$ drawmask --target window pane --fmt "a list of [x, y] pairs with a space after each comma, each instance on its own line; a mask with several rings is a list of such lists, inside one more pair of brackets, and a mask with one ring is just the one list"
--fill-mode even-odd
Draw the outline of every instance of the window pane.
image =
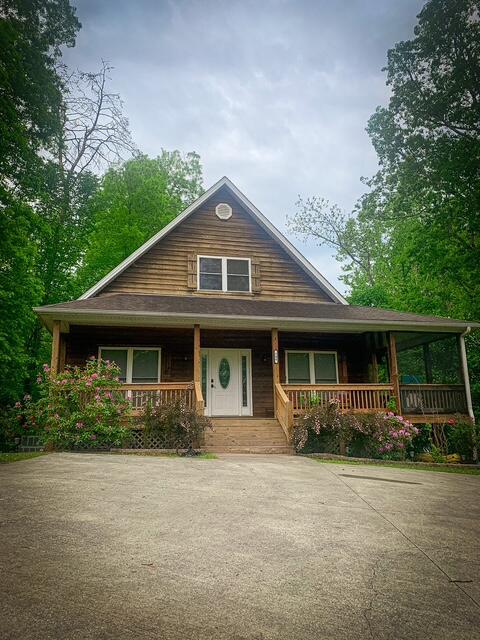
[[133, 350], [132, 383], [145, 383], [158, 382], [158, 364], [159, 352], [156, 350]]
[[309, 353], [288, 353], [288, 382], [292, 384], [310, 383]]
[[227, 259], [227, 274], [238, 275], [249, 275], [249, 267], [248, 260], [240, 259]]
[[221, 274], [222, 270], [222, 262], [220, 258], [200, 258], [200, 273], [217, 273]]
[[201, 358], [201, 380], [202, 392], [205, 408], [207, 405], [207, 376], [208, 364], [207, 355], [203, 354]]
[[319, 353], [314, 353], [315, 375], [315, 383], [322, 384], [337, 383], [337, 375], [335, 354]]
[[239, 275], [227, 275], [227, 291], [249, 291], [250, 289], [249, 276]]
[[247, 408], [248, 402], [248, 398], [247, 375], [247, 356], [242, 355], [241, 359], [242, 367], [242, 406]]
[[113, 362], [120, 368], [120, 373], [119, 377], [122, 382], [126, 382], [127, 364], [127, 350], [107, 349], [101, 349], [101, 358], [108, 361]]
[[221, 274], [217, 275], [213, 274], [200, 274], [200, 289], [209, 290], [222, 290], [222, 278]]

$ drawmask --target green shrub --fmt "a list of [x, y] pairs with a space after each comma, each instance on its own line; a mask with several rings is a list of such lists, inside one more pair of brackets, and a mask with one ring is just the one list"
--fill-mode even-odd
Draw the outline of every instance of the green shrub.
[[153, 407], [148, 403], [138, 421], [143, 424], [145, 436], [156, 435], [164, 448], [178, 449], [198, 447], [201, 443], [206, 429], [212, 429], [211, 421], [206, 416], [200, 415], [192, 408], [187, 405], [184, 400], [180, 399]]
[[403, 417], [397, 415], [390, 411], [383, 413], [357, 414], [341, 411], [337, 400], [331, 400], [327, 405], [312, 404], [300, 418], [294, 429], [294, 444], [297, 451], [314, 452], [340, 450], [340, 444], [346, 447], [351, 455], [374, 457], [381, 457], [387, 459], [404, 459], [406, 453], [411, 446], [413, 438], [419, 433], [419, 429]]
[[471, 421], [465, 420], [459, 417], [458, 419], [452, 419], [446, 422], [446, 435], [449, 453], [457, 453], [468, 460], [472, 460], [475, 446], [478, 452], [480, 445], [480, 439], [477, 433], [478, 429]]
[[119, 369], [114, 363], [91, 358], [84, 367], [66, 367], [65, 371], [58, 374], [53, 374], [47, 364], [43, 366], [43, 372], [38, 377], [40, 399], [34, 403], [29, 396], [25, 396], [23, 403], [18, 402], [15, 406], [19, 431], [23, 434], [35, 434], [42, 435], [46, 445], [55, 448], [90, 448], [120, 446], [127, 437], [131, 418], [130, 404], [126, 401], [120, 390]]

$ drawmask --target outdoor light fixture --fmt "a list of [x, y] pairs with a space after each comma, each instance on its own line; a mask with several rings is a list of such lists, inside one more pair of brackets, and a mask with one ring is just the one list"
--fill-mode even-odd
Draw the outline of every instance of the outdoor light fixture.
[[278, 354], [278, 350], [274, 350], [274, 364], [278, 364], [279, 360]]

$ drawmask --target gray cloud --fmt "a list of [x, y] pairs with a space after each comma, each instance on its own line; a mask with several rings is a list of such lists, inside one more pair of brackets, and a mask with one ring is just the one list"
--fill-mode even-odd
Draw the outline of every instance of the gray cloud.
[[[387, 49], [398, 41], [412, 36], [415, 19], [423, 3], [418, 0], [314, 0], [225, 0], [136, 0], [77, 0], [77, 12], [83, 25], [75, 48], [65, 52], [66, 63], [87, 71], [97, 68], [102, 57], [113, 64], [112, 87], [121, 94], [136, 143], [144, 152], [155, 156], [162, 148], [198, 151], [203, 161], [206, 187], [225, 174], [283, 231], [286, 213], [292, 213], [297, 195], [323, 195], [349, 211], [364, 189], [359, 179], [376, 171], [376, 157], [364, 128], [377, 105], [385, 102], [388, 96], [383, 72]], [[337, 280], [340, 270], [330, 251], [306, 244], [300, 248], [336, 287], [343, 288]]]

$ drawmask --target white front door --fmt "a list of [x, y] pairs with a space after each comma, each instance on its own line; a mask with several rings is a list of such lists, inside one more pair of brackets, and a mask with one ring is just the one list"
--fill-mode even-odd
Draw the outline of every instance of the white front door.
[[250, 352], [234, 349], [208, 349], [202, 353], [207, 357], [206, 378], [207, 414], [211, 416], [230, 416], [251, 415], [250, 386]]

